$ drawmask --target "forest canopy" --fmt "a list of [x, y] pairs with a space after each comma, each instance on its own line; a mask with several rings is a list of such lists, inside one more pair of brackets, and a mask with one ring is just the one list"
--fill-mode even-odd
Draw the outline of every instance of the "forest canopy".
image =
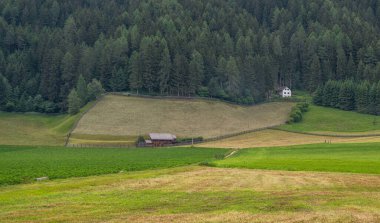
[[129, 91], [150, 94], [193, 96], [210, 96], [243, 103], [261, 102], [265, 100], [276, 87], [286, 85], [294, 89], [306, 90], [312, 92], [330, 80], [343, 80], [376, 82], [380, 81], [380, 0], [249, 0], [106, 0], [1, 0], [0, 5], [0, 108], [17, 111], [63, 112], [68, 110], [68, 96], [76, 86], [81, 75], [87, 84], [98, 79], [107, 91]]

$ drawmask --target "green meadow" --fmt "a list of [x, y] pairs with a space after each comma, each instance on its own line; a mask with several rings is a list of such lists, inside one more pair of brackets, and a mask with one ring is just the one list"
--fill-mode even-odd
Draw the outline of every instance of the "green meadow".
[[81, 109], [81, 113], [79, 114], [72, 116], [63, 114], [59, 115], [50, 115], [34, 113], [12, 113], [0, 112], [0, 145], [40, 145], [59, 146], [63, 146], [67, 135], [74, 124], [81, 116], [82, 113], [92, 106], [92, 102]]
[[350, 133], [359, 132], [363, 133], [368, 132], [380, 132], [380, 117], [371, 115], [357, 113], [357, 112], [344, 111], [336, 109], [317, 106], [310, 106], [310, 111], [304, 114], [303, 122], [287, 125], [283, 125], [279, 129], [300, 132], [343, 132]]
[[275, 170], [300, 171], [312, 171], [335, 172], [363, 173], [370, 174], [380, 174], [380, 143], [366, 143], [362, 144], [321, 144], [287, 147], [260, 148], [239, 150], [235, 155], [227, 159], [212, 162], [210, 165], [218, 167], [237, 168], [262, 169]]
[[150, 169], [165, 168], [183, 166], [212, 160], [216, 157], [222, 157], [228, 150], [218, 149], [176, 148], [140, 149], [117, 149], [95, 148], [80, 148], [48, 147], [8, 146], [0, 146], [0, 185], [5, 184], [14, 184], [32, 182], [35, 178], [47, 176], [51, 179], [88, 176], [95, 175], [115, 173], [122, 171], [134, 171]]

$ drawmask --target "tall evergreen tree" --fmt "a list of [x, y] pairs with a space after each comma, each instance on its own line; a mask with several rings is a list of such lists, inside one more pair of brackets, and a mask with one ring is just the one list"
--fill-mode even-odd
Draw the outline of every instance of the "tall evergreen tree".
[[339, 94], [339, 109], [351, 111], [355, 109], [355, 89], [354, 85], [352, 81], [345, 81], [342, 85]]
[[85, 80], [83, 76], [81, 75], [80, 75], [77, 82], [76, 88], [76, 92], [80, 100], [80, 102], [81, 106], [82, 106], [88, 102], [88, 96], [87, 85]]
[[204, 76], [204, 64], [202, 55], [197, 51], [195, 50], [192, 55], [192, 57], [189, 66], [189, 73], [190, 77], [189, 90], [191, 94], [192, 94], [196, 93], [196, 89], [197, 90], [201, 87]]
[[369, 96], [370, 86], [368, 82], [364, 82], [360, 84], [357, 86], [355, 96], [356, 107], [357, 111], [363, 113], [369, 113], [370, 109], [369, 105], [370, 103], [369, 99], [371, 98]]
[[74, 115], [78, 113], [81, 107], [82, 101], [77, 93], [78, 92], [74, 89], [73, 89], [68, 96], [67, 100], [68, 102], [68, 110], [69, 114]]

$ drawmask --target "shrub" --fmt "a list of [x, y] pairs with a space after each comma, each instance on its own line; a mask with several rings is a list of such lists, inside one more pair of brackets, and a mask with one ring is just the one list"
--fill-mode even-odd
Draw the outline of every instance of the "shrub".
[[309, 104], [305, 102], [301, 103], [299, 103], [294, 107], [292, 109], [289, 118], [287, 122], [288, 124], [301, 122], [303, 118], [303, 113], [307, 112], [309, 109]]

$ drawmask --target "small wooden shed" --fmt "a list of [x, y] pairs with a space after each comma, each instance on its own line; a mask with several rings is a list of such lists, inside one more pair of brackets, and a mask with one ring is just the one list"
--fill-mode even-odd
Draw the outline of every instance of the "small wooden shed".
[[146, 141], [152, 144], [152, 146], [159, 147], [167, 145], [171, 145], [176, 143], [176, 136], [172, 134], [168, 133], [151, 133], [149, 134], [150, 140], [148, 140]]

